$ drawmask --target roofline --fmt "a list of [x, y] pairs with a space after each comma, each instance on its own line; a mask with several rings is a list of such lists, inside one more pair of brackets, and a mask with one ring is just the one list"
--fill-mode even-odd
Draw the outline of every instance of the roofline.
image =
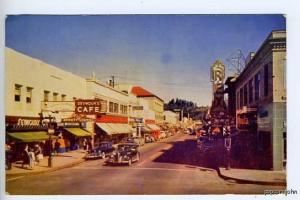
[[266, 46], [267, 43], [272, 40], [280, 39], [281, 38], [276, 38], [270, 37], [274, 34], [272, 33], [279, 32], [286, 33], [286, 30], [285, 29], [281, 30], [283, 29], [279, 30], [272, 30], [268, 35], [264, 41], [260, 46], [256, 52], [255, 53], [254, 57], [250, 60], [241, 73], [238, 77], [237, 77], [235, 82], [239, 81], [239, 80], [248, 69], [252, 64], [256, 58], [262, 50], [264, 46]]

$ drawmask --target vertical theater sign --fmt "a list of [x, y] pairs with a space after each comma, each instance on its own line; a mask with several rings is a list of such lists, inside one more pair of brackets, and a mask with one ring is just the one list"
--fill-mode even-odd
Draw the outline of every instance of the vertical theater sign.
[[220, 61], [216, 60], [214, 64], [212, 65], [211, 70], [211, 78], [213, 95], [213, 99], [211, 108], [210, 113], [214, 119], [215, 120], [214, 124], [219, 124], [224, 123], [226, 116], [226, 105], [224, 99], [224, 86], [225, 72], [225, 68], [224, 64]]

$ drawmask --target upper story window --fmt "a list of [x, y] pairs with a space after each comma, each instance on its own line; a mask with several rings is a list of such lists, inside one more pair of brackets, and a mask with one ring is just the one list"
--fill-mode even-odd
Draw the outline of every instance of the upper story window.
[[259, 71], [255, 76], [255, 101], [259, 100], [260, 94], [260, 84], [261, 76]]
[[121, 112], [121, 114], [127, 114], [127, 106], [123, 105], [120, 106]]
[[44, 101], [49, 101], [49, 96], [50, 92], [48, 91], [44, 91]]
[[14, 98], [16, 102], [20, 102], [21, 100], [21, 91], [22, 85], [16, 84], [15, 85], [15, 93]]
[[114, 109], [114, 103], [113, 102], [109, 102], [109, 112], [112, 113], [113, 113]]
[[58, 101], [58, 93], [53, 93], [53, 101]]
[[66, 101], [66, 96], [67, 95], [63, 94], [61, 96], [61, 101]]
[[247, 88], [248, 84], [245, 84], [244, 87], [243, 92], [244, 90], [244, 103], [243, 101], [244, 105], [246, 105], [248, 104], [248, 86]]
[[269, 81], [269, 69], [268, 65], [265, 65], [264, 68], [264, 96], [268, 96], [269, 90], [269, 83], [268, 85]]
[[249, 103], [252, 103], [253, 101], [253, 79], [251, 79], [248, 84], [249, 86]]
[[239, 101], [240, 105], [240, 108], [244, 107], [243, 106], [243, 96], [244, 92], [243, 94], [243, 88], [241, 88], [239, 94], [240, 92], [240, 98], [239, 96], [240, 103]]
[[32, 101], [32, 92], [33, 88], [31, 87], [27, 87], [26, 90], [26, 103], [31, 103]]
[[118, 113], [119, 111], [119, 107], [117, 103], [114, 103], [114, 113]]

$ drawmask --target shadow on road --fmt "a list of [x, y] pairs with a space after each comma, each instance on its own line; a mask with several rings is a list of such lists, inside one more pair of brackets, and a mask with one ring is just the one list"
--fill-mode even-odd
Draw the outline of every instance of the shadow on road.
[[173, 144], [172, 148], [171, 148], [167, 150], [163, 150], [164, 153], [155, 159], [154, 158], [154, 162], [168, 163], [181, 164], [187, 165], [187, 167], [192, 168], [194, 167], [192, 166], [198, 167], [209, 168], [217, 170], [220, 165], [222, 161], [221, 161], [223, 157], [220, 154], [219, 144], [214, 145], [216, 146], [210, 150], [206, 152], [203, 152], [197, 147], [196, 140], [192, 139], [187, 139], [183, 141], [170, 142], [169, 144]]

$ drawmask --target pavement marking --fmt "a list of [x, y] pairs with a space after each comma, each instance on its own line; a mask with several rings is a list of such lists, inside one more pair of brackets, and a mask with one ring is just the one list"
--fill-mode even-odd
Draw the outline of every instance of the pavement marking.
[[17, 177], [11, 178], [6, 180], [6, 182], [18, 179], [25, 177], [23, 176], [19, 176]]

